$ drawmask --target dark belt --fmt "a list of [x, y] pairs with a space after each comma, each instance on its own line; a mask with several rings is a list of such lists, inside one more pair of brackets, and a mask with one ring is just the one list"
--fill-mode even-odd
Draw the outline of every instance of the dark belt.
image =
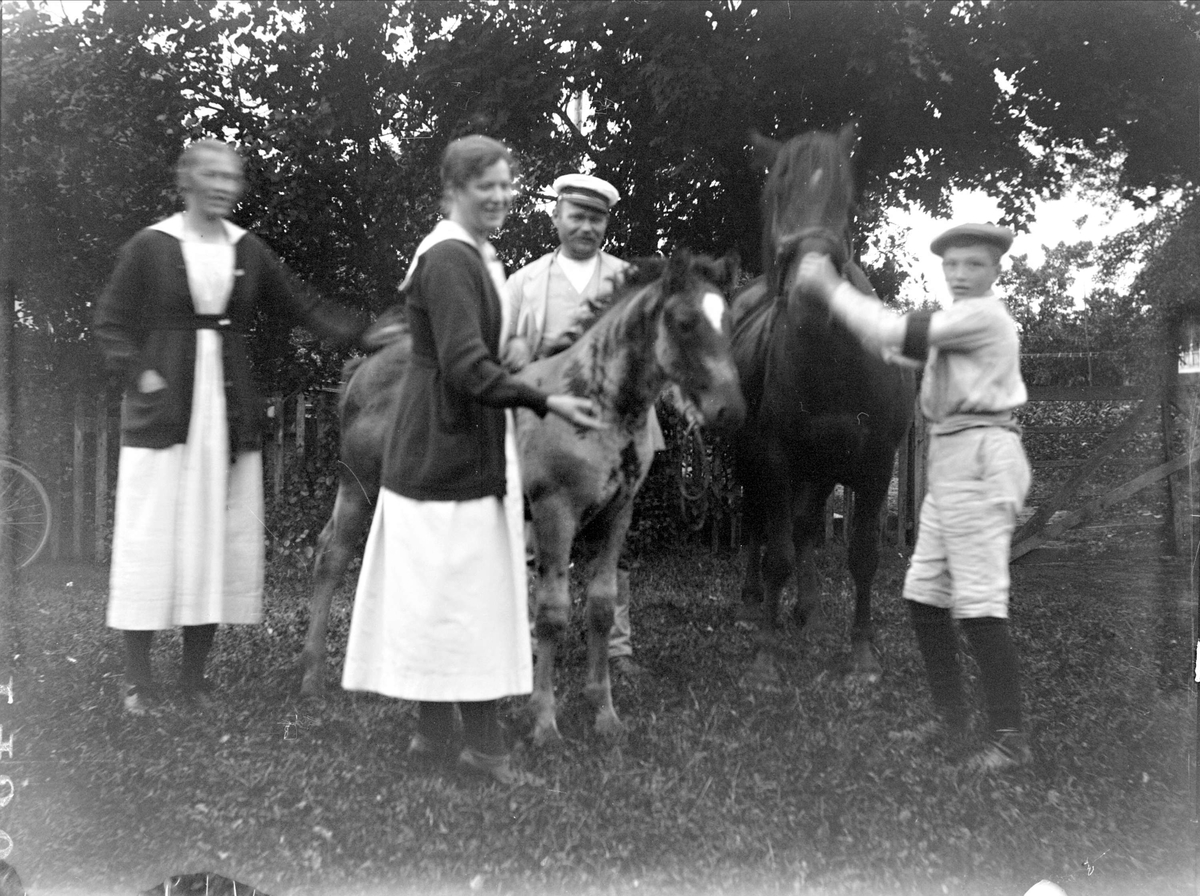
[[191, 330], [208, 329], [220, 331], [230, 331], [234, 329], [232, 320], [227, 315], [209, 314], [196, 314], [189, 318], [173, 318], [155, 322], [152, 328], [160, 330]]

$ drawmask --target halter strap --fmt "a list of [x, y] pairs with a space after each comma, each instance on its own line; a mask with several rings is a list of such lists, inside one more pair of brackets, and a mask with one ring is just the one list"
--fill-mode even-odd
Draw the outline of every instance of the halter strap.
[[776, 242], [776, 256], [777, 260], [784, 257], [808, 239], [819, 239], [827, 243], [830, 249], [830, 253], [838, 264], [844, 264], [848, 256], [845, 240], [836, 235], [828, 228], [820, 226], [812, 226], [803, 228], [780, 238]]

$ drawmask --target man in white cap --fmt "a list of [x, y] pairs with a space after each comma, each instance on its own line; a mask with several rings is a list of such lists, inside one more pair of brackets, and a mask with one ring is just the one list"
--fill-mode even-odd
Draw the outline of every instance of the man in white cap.
[[797, 282], [823, 298], [830, 310], [866, 347], [893, 363], [924, 368], [920, 399], [922, 412], [929, 422], [928, 490], [921, 508], [918, 538], [903, 587], [937, 715], [907, 738], [922, 741], [936, 734], [960, 743], [969, 729], [954, 622], [960, 624], [979, 669], [989, 726], [988, 743], [966, 763], [980, 772], [1002, 772], [1031, 762], [1029, 738], [1022, 721], [1022, 698], [1018, 656], [1008, 630], [1011, 539], [1032, 478], [1014, 413], [1028, 398], [1019, 367], [1018, 326], [992, 288], [1000, 273], [1000, 257], [1012, 246], [1013, 233], [996, 225], [971, 223], [954, 226], [933, 240], [930, 251], [941, 257], [944, 276], [954, 300], [950, 308], [897, 315], [839, 278], [827, 256], [811, 254], [803, 258]]
[[[591, 305], [613, 291], [619, 283], [627, 263], [601, 250], [611, 209], [620, 198], [616, 187], [601, 178], [577, 172], [559, 176], [551, 186], [557, 198], [552, 216], [559, 238], [558, 248], [514, 272], [508, 279], [510, 318], [514, 323], [505, 354], [505, 364], [513, 369], [566, 348], [578, 333], [575, 324]], [[618, 593], [614, 607], [614, 621], [609, 640], [609, 656], [614, 671], [625, 676], [638, 676], [645, 671], [632, 659], [629, 571], [623, 559], [618, 570]], [[649, 423], [655, 451], [663, 450], [664, 444], [661, 430], [652, 409]]]
[[612, 292], [626, 266], [623, 261], [601, 250], [612, 206], [619, 201], [619, 193], [613, 185], [598, 177], [576, 173], [559, 176], [552, 186], [557, 198], [552, 215], [560, 243], [558, 248], [513, 273], [508, 280], [514, 335], [521, 342], [510, 342], [507, 350], [517, 366], [565, 348], [573, 325], [590, 301]]

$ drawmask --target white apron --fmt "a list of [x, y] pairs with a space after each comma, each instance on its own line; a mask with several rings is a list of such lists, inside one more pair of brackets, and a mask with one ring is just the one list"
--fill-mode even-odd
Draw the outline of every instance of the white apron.
[[[532, 648], [528, 622], [522, 491], [511, 410], [505, 412], [506, 498], [488, 497], [464, 501], [418, 501], [381, 489], [368, 538], [356, 593], [342, 680], [344, 689], [370, 691], [401, 699], [436, 702], [491, 700], [532, 691]], [[421, 255], [441, 240], [456, 239], [476, 245], [464, 228], [443, 220], [420, 245], [405, 282], [412, 276]], [[485, 244], [485, 257], [499, 296], [505, 296], [503, 272], [489, 244]], [[508, 331], [505, 319], [499, 332]]]
[[[256, 623], [260, 621], [264, 562], [262, 461], [261, 452], [241, 453], [231, 465], [220, 333], [198, 328], [191, 414], [186, 444], [157, 449], [122, 446], [119, 456], [107, 625], [126, 630], [159, 630], [175, 626], [217, 623]], [[184, 239], [182, 217], [177, 214], [153, 227], [180, 239], [194, 310], [202, 315], [223, 313], [233, 289], [236, 241], [246, 232], [226, 222], [227, 242], [209, 245]]]

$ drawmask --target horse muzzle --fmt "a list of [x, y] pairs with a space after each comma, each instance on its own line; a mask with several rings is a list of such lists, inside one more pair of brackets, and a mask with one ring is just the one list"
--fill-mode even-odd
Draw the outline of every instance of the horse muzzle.
[[730, 364], [729, 374], [714, 380], [711, 386], [690, 399], [700, 414], [704, 425], [723, 431], [732, 431], [741, 427], [745, 420], [747, 412], [747, 407], [736, 372]]

